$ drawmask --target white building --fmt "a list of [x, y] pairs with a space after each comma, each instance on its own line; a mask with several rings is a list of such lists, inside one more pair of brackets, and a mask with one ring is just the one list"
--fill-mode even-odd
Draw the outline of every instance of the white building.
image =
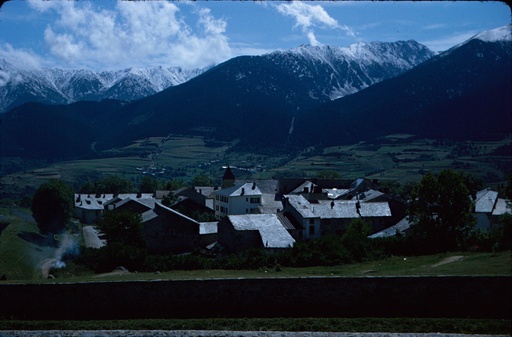
[[145, 193], [141, 194], [133, 193], [129, 193], [125, 194], [74, 194], [74, 214], [82, 223], [89, 224], [96, 223], [99, 218], [103, 213], [106, 206], [113, 204], [111, 203], [130, 199], [138, 201], [145, 200], [154, 200], [154, 197], [152, 193]]
[[258, 207], [262, 205], [261, 201], [262, 197], [262, 193], [258, 188], [255, 183], [245, 183], [245, 184], [234, 186], [219, 190], [214, 192], [214, 202], [215, 216], [220, 219], [228, 215], [252, 214], [257, 213]]

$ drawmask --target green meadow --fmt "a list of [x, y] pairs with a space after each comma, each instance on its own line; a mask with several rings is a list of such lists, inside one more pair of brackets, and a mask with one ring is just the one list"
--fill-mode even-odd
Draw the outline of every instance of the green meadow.
[[41, 183], [50, 179], [63, 179], [78, 188], [85, 182], [109, 175], [121, 175], [138, 183], [144, 174], [151, 174], [163, 181], [179, 179], [189, 183], [196, 175], [205, 174], [218, 184], [223, 173], [223, 166], [230, 164], [238, 178], [316, 177], [320, 171], [335, 171], [339, 178], [348, 179], [364, 178], [392, 181], [402, 184], [419, 181], [428, 172], [436, 173], [448, 168], [462, 171], [483, 179], [488, 186], [496, 186], [505, 180], [505, 176], [512, 172], [512, 156], [510, 151], [512, 139], [508, 138], [500, 141], [478, 142], [446, 142], [422, 139], [409, 135], [392, 135], [370, 142], [323, 148], [310, 147], [300, 150], [261, 151], [257, 154], [235, 149], [236, 142], [207, 142], [203, 137], [175, 135], [167, 137], [155, 137], [138, 141], [126, 147], [102, 152], [96, 158], [75, 160], [50, 164], [43, 161], [32, 162], [19, 158], [0, 158], [2, 167], [13, 171], [0, 177], [0, 195], [16, 199], [32, 193]]

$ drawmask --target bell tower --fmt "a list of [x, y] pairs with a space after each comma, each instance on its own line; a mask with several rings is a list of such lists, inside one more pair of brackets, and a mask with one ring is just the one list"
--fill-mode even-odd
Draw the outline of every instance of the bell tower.
[[235, 177], [231, 170], [229, 165], [228, 165], [222, 178], [222, 189], [233, 187], [235, 184]]

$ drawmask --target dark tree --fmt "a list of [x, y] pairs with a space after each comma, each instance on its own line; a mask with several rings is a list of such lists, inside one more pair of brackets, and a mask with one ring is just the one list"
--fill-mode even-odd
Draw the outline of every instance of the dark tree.
[[60, 180], [51, 180], [39, 186], [33, 198], [31, 208], [33, 216], [36, 221], [40, 231], [44, 234], [49, 233], [57, 233], [63, 230], [67, 222], [73, 214], [74, 204], [74, 193], [70, 185]]
[[195, 176], [192, 181], [191, 184], [193, 186], [212, 186], [213, 184], [213, 183], [209, 177], [207, 175], [203, 174], [198, 174], [200, 175]]
[[372, 249], [370, 240], [368, 237], [372, 232], [371, 225], [362, 219], [355, 219], [350, 222], [341, 238], [341, 243], [347, 254], [348, 261], [353, 262], [361, 262], [371, 258], [372, 254]]
[[92, 182], [88, 182], [84, 184], [80, 190], [80, 193], [90, 193], [88, 194], [102, 193], [100, 194], [109, 193], [117, 194], [124, 193], [131, 193], [136, 192], [133, 183], [129, 180], [125, 178], [118, 176], [114, 175], [110, 175], [102, 179]]
[[165, 189], [173, 191], [174, 190], [176, 190], [186, 186], [186, 184], [180, 179], [176, 180], [171, 180], [166, 183]]
[[505, 187], [505, 198], [511, 200], [512, 202], [512, 173], [508, 175], [507, 179], [507, 183]]
[[139, 191], [142, 193], [155, 193], [158, 188], [159, 184], [158, 180], [156, 178], [149, 176], [144, 176], [141, 181], [140, 185], [139, 186]]
[[463, 176], [452, 170], [443, 170], [437, 177], [430, 173], [424, 176], [413, 192], [409, 212], [409, 220], [411, 224], [411, 234], [415, 240], [423, 244], [432, 252], [439, 252], [465, 249], [476, 220], [472, 214], [472, 203], [468, 189], [465, 185]]
[[318, 171], [316, 175], [317, 178], [332, 179], [338, 179], [340, 178], [339, 173], [333, 170], [324, 170], [322, 171]]
[[107, 246], [112, 246], [115, 244], [138, 247], [145, 247], [145, 242], [142, 231], [143, 227], [141, 216], [130, 211], [114, 211], [107, 211], [100, 219], [98, 222], [98, 227], [105, 237], [107, 241]]

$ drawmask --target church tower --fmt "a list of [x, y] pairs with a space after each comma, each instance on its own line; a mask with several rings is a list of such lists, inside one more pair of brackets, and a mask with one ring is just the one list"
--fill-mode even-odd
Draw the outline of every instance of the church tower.
[[235, 186], [235, 177], [231, 170], [229, 166], [227, 166], [227, 167], [224, 174], [222, 178], [222, 189], [223, 189]]

